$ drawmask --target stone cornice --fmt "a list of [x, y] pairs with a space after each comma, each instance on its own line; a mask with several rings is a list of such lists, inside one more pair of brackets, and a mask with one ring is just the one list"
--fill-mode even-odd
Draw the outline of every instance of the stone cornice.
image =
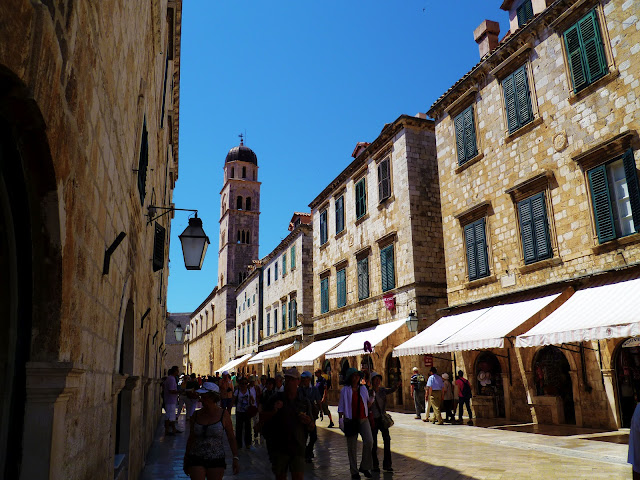
[[82, 376], [87, 368], [82, 365], [71, 362], [28, 362], [26, 365], [26, 385], [27, 397], [29, 401], [52, 403], [56, 402], [60, 398], [67, 398], [79, 389]]

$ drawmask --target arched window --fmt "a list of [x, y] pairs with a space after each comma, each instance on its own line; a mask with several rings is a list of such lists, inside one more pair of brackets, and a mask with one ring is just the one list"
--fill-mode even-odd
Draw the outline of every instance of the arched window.
[[246, 243], [248, 244], [252, 243], [250, 241], [250, 233], [248, 230], [246, 233]]
[[242, 177], [243, 179], [246, 178], [246, 167], [243, 166], [242, 169]]
[[230, 174], [230, 178], [234, 178], [234, 169], [235, 168], [231, 167]]
[[242, 239], [241, 243], [246, 243], [246, 232], [243, 230], [241, 235]]
[[238, 230], [237, 235], [237, 243], [241, 243], [241, 232], [242, 231]]
[[243, 204], [243, 198], [242, 196], [238, 196], [237, 199], [237, 208], [238, 210], [242, 210]]
[[246, 206], [246, 210], [249, 211], [251, 210], [251, 197], [246, 197], [246, 201], [245, 202]]

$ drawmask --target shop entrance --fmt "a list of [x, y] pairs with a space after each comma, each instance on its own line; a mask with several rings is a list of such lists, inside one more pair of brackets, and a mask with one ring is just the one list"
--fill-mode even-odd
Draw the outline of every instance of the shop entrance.
[[339, 376], [339, 382], [341, 385], [344, 384], [347, 371], [350, 367], [349, 363], [347, 359], [344, 359], [341, 364], [341, 366]]
[[559, 396], [562, 400], [565, 424], [576, 424], [572, 383], [570, 373], [570, 366], [565, 356], [559, 348], [552, 346], [547, 346], [538, 352], [534, 360], [534, 380], [536, 388], [536, 394], [539, 396]]
[[619, 348], [615, 360], [615, 367], [616, 381], [618, 392], [620, 418], [622, 422], [622, 427], [626, 428], [630, 427], [631, 419], [637, 403], [640, 398], [640, 347], [637, 346]]
[[[497, 356], [490, 352], [482, 352], [478, 357], [476, 363], [476, 390], [479, 396], [482, 396], [490, 402], [485, 402], [488, 410], [493, 409], [493, 416], [499, 418], [506, 418], [505, 412], [504, 395], [501, 367]], [[487, 417], [491, 417], [491, 411], [489, 411]]]
[[[386, 360], [386, 378], [384, 383], [386, 384], [388, 388], [393, 388], [397, 386], [399, 381], [402, 379], [401, 366], [399, 357], [393, 357], [391, 352], [389, 353]], [[399, 387], [395, 394], [395, 405], [403, 405], [403, 389]]]

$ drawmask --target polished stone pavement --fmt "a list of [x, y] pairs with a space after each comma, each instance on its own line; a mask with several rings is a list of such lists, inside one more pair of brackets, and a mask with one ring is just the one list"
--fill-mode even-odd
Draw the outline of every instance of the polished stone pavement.
[[[374, 479], [474, 479], [496, 480], [501, 479], [631, 479], [631, 467], [626, 463], [628, 430], [611, 432], [565, 426], [521, 425], [480, 422], [477, 426], [457, 425], [435, 425], [415, 420], [412, 414], [390, 412], [396, 424], [391, 430], [394, 474], [386, 473], [374, 474]], [[320, 425], [313, 464], [307, 466], [304, 479], [349, 479], [345, 438], [339, 430], [326, 428], [329, 422], [325, 419]], [[173, 437], [166, 437], [160, 425], [140, 479], [145, 480], [157, 479], [162, 480], [187, 478], [182, 469], [182, 460], [187, 436], [186, 432]], [[249, 450], [243, 449], [240, 453], [240, 474], [233, 476], [229, 466], [224, 478], [250, 480], [273, 478], [264, 446], [254, 446]], [[181, 430], [185, 427], [183, 414], [179, 421]], [[229, 464], [231, 456], [227, 447]]]

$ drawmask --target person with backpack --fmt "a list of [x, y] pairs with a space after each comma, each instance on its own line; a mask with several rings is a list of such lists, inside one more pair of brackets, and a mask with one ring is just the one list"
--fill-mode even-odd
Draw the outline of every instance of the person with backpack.
[[413, 367], [413, 374], [410, 381], [411, 387], [411, 393], [413, 397], [416, 415], [415, 418], [420, 420], [422, 414], [425, 410], [425, 391], [426, 381], [424, 376], [419, 373], [419, 369], [417, 367]]
[[466, 405], [467, 410], [469, 418], [468, 425], [473, 425], [472, 414], [470, 406], [470, 400], [472, 397], [472, 393], [470, 384], [468, 380], [464, 378], [462, 370], [459, 370], [458, 373], [456, 383], [459, 393], [458, 403], [459, 401], [459, 409], [458, 424], [462, 424], [463, 420], [463, 406]]

